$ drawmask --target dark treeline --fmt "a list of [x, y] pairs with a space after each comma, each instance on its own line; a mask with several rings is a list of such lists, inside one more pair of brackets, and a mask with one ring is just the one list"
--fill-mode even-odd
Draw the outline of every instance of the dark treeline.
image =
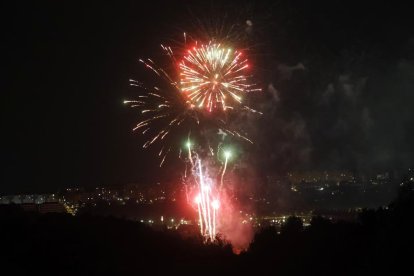
[[1, 226], [0, 231], [2, 253], [1, 262], [2, 272], [8, 271], [16, 275], [28, 274], [45, 275], [139, 275], [167, 273], [171, 275], [184, 274], [203, 274], [208, 273], [233, 275], [235, 274], [268, 275], [380, 275], [387, 271], [395, 275], [399, 271], [410, 268], [414, 245], [414, 193], [409, 186], [404, 186], [396, 200], [387, 207], [374, 210], [366, 210], [360, 213], [358, 221], [352, 222], [333, 222], [321, 217], [315, 217], [309, 227], [304, 228], [301, 220], [296, 217], [290, 217], [278, 233], [275, 228], [264, 228], [257, 232], [248, 250], [238, 255], [233, 254], [231, 246], [223, 242], [206, 245], [198, 238], [184, 238], [176, 231], [166, 230], [155, 230], [143, 224], [111, 217], [103, 217], [88, 215], [73, 216], [58, 214], [39, 214], [24, 212], [16, 206], [1, 206], [0, 213]]

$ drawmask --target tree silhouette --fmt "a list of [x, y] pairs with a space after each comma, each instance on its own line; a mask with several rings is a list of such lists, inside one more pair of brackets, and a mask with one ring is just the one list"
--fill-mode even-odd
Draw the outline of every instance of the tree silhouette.
[[286, 222], [282, 225], [281, 229], [281, 233], [284, 234], [295, 234], [299, 233], [303, 231], [303, 222], [301, 218], [294, 216], [292, 216], [287, 218]]

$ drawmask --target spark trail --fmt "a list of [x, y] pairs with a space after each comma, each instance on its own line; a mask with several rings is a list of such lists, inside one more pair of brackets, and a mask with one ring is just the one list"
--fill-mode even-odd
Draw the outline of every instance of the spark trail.
[[225, 160], [223, 169], [221, 175], [221, 179], [220, 190], [224, 189], [223, 188], [224, 181], [222, 180], [224, 180], [224, 176], [226, 172], [228, 160], [231, 156], [231, 152], [229, 150], [225, 150], [224, 153]]
[[195, 174], [197, 175], [198, 193], [195, 198], [195, 202], [197, 206], [199, 220], [200, 232], [203, 237], [207, 240], [214, 241], [216, 237], [217, 233], [217, 220], [218, 212], [220, 204], [219, 195], [216, 190], [213, 181], [203, 173], [203, 169], [201, 161], [198, 157], [196, 163], [196, 170]]

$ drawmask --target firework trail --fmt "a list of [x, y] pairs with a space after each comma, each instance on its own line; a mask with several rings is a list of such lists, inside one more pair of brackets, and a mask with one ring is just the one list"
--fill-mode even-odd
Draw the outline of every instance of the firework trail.
[[197, 195], [195, 199], [199, 216], [199, 223], [201, 234], [204, 237], [213, 241], [216, 237], [217, 214], [219, 206], [219, 201], [217, 193], [215, 191], [213, 183], [211, 179], [206, 176], [203, 172], [203, 169], [200, 158], [197, 158], [197, 162], [195, 175], [197, 176], [198, 188], [199, 193]]
[[[191, 155], [193, 159], [192, 164], [193, 164], [191, 177], [192, 177], [195, 184], [194, 189], [195, 191], [194, 202], [196, 206], [198, 217], [198, 223], [200, 228], [200, 232], [206, 241], [214, 241], [218, 233], [218, 227], [220, 223], [219, 209], [221, 204], [222, 193], [216, 183], [215, 178], [210, 175], [211, 171], [208, 162], [203, 162], [196, 152]], [[191, 151], [190, 147], [188, 151]]]
[[224, 189], [223, 188], [223, 183], [224, 185], [223, 179], [224, 181], [224, 176], [226, 172], [228, 160], [231, 156], [231, 152], [229, 150], [225, 150], [227, 151], [224, 151], [224, 155], [225, 159], [223, 170], [222, 168], [221, 179], [220, 190]]

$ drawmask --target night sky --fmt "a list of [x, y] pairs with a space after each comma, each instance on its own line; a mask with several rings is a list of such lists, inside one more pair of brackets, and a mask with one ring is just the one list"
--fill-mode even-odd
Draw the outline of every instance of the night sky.
[[174, 170], [174, 161], [160, 172], [156, 158], [141, 149], [140, 138], [130, 132], [138, 116], [122, 104], [123, 100], [134, 95], [128, 85], [128, 78], [140, 79], [138, 59], [142, 57], [157, 57], [160, 53], [159, 44], [180, 39], [183, 31], [202, 32], [201, 26], [222, 25], [226, 28], [233, 25], [241, 38], [250, 45], [256, 78], [265, 91], [257, 104], [264, 113], [261, 119], [246, 122], [257, 143], [248, 150], [256, 170], [263, 174], [293, 170], [322, 169], [339, 169], [357, 171], [407, 168], [414, 164], [414, 37], [411, 10], [404, 4], [372, 2], [362, 4], [358, 1], [307, 1], [228, 2], [216, 1], [149, 1], [145, 4], [135, 0], [112, 4], [65, 1], [19, 2], [2, 5], [2, 52], [1, 99], [2, 107], [1, 180], [0, 193], [55, 191], [67, 186], [119, 185], [130, 182], [149, 182], [160, 177], [168, 177]]

